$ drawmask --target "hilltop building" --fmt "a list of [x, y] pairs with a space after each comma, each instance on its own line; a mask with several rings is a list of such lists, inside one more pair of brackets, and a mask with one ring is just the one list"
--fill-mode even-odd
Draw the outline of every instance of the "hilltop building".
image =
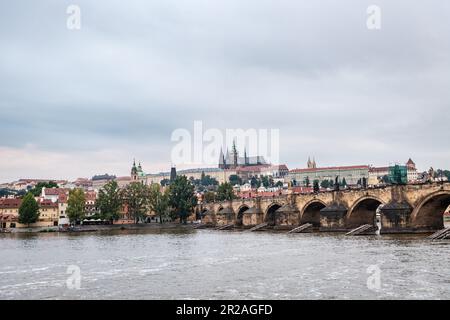
[[331, 183], [335, 181], [336, 177], [341, 181], [345, 180], [348, 185], [356, 185], [361, 182], [363, 178], [369, 179], [369, 165], [340, 166], [330, 167], [317, 167], [314, 157], [312, 161], [309, 157], [307, 163], [307, 168], [290, 170], [288, 176], [288, 181], [290, 181], [292, 185], [301, 186], [312, 186], [315, 180], [318, 180], [320, 185], [324, 180]]
[[235, 169], [239, 167], [255, 166], [260, 165], [269, 165], [262, 156], [248, 156], [246, 150], [244, 150], [244, 156], [242, 157], [239, 156], [235, 142], [233, 142], [231, 153], [226, 149], [226, 155], [224, 155], [222, 149], [221, 149], [219, 157], [219, 162], [218, 167], [221, 169]]
[[[382, 167], [369, 167], [369, 176], [368, 185], [377, 185], [383, 183], [383, 180], [390, 179], [390, 174], [392, 170], [392, 166], [386, 166]], [[417, 170], [416, 165], [413, 160], [409, 158], [405, 165], [402, 166], [405, 167], [407, 180], [408, 183], [412, 183], [416, 182], [420, 180], [418, 171]]]

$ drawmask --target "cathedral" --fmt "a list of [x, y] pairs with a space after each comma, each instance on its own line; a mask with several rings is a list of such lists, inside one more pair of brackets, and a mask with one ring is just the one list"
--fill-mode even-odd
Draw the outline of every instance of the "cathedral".
[[221, 148], [219, 159], [219, 163], [218, 167], [221, 169], [235, 169], [238, 167], [243, 167], [261, 165], [268, 165], [265, 160], [263, 156], [255, 156], [251, 157], [247, 156], [246, 150], [244, 150], [244, 156], [240, 157], [237, 150], [235, 142], [233, 142], [231, 153], [230, 153], [227, 148], [225, 156]]
[[131, 178], [132, 182], [141, 182], [145, 184], [146, 182], [146, 174], [144, 173], [140, 162], [139, 163], [137, 167], [134, 159], [133, 161], [133, 165], [131, 171]]

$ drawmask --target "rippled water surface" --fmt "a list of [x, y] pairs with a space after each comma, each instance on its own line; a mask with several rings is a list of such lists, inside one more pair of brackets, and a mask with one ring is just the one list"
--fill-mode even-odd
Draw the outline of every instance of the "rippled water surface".
[[[240, 232], [205, 230], [178, 230], [166, 231], [143, 230], [84, 234], [0, 234], [0, 299], [253, 299], [450, 299], [450, 240], [431, 242], [420, 236], [378, 236], [350, 237], [332, 234], [295, 234], [259, 232]], [[80, 289], [68, 289], [66, 282], [70, 275], [67, 271], [69, 265], [79, 266], [81, 273]], [[379, 289], [368, 289], [367, 282], [371, 275], [368, 270], [378, 270], [370, 265], [378, 265], [381, 280]]]

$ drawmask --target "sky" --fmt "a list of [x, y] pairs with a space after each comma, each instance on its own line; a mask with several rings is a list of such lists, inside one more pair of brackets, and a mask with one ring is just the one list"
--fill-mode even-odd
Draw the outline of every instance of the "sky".
[[[450, 168], [450, 22], [450, 2], [443, 0], [422, 1], [298, 0], [134, 0], [70, 0], [16, 0], [0, 2], [0, 183], [25, 178], [72, 179], [107, 173], [119, 176], [129, 175], [133, 158], [141, 162], [147, 174], [169, 170], [172, 163], [171, 154], [175, 144], [170, 138], [175, 129], [182, 128], [193, 131], [194, 121], [202, 121], [204, 129], [279, 129], [279, 160], [290, 168], [304, 168], [309, 155], [315, 158], [318, 166], [370, 164], [378, 166], [405, 162], [411, 157], [420, 169]], [[367, 8], [374, 3], [380, 8], [380, 29], [369, 29]], [[74, 4], [80, 8], [80, 29], [69, 29], [67, 7]]]

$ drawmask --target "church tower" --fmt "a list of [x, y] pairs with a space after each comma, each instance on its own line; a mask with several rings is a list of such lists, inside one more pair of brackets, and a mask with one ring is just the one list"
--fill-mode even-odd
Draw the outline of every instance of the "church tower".
[[246, 148], [244, 148], [244, 164], [246, 167], [249, 163], [246, 151]]
[[313, 160], [312, 162], [309, 156], [308, 158], [307, 167], [308, 169], [312, 169], [317, 167], [314, 156], [313, 159]]
[[238, 165], [238, 154], [235, 142], [233, 139], [232, 153], [233, 159], [233, 166], [235, 169]]
[[219, 158], [219, 166], [217, 166], [221, 169], [225, 169], [225, 158], [221, 147]]
[[136, 166], [135, 160], [133, 160], [133, 165], [131, 171], [131, 175], [132, 181], [137, 181], [138, 177], [138, 170]]
[[172, 166], [170, 174], [170, 183], [171, 183], [176, 179], [177, 175], [175, 166]]

